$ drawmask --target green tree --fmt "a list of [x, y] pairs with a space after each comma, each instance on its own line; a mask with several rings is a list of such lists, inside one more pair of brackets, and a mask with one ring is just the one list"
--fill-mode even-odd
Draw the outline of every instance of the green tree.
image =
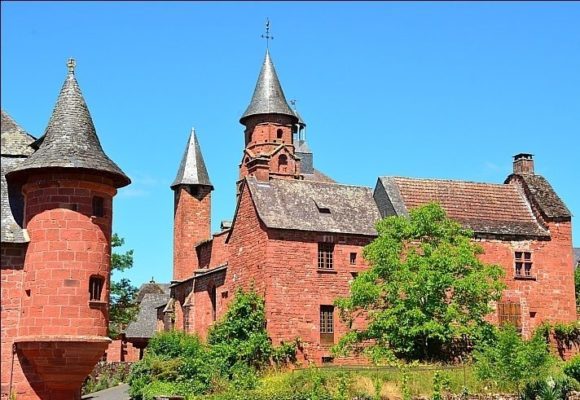
[[[112, 281], [109, 304], [109, 336], [113, 338], [117, 337], [127, 326], [130, 322], [134, 320], [138, 312], [138, 306], [135, 301], [138, 290], [127, 278], [123, 278], [118, 281]], [[125, 271], [133, 266], [133, 251], [132, 249], [122, 253], [113, 251], [111, 257], [111, 271]], [[111, 245], [113, 249], [124, 245], [124, 239], [120, 237], [115, 232], [111, 239]]]
[[580, 267], [577, 267], [576, 266], [574, 275], [575, 279], [575, 285], [576, 301], [577, 307], [580, 308]]
[[473, 355], [475, 361], [474, 365], [476, 378], [490, 383], [500, 390], [520, 392], [525, 383], [542, 379], [546, 377], [553, 359], [548, 350], [548, 345], [542, 335], [535, 335], [529, 340], [524, 340], [512, 325], [508, 325], [498, 330], [497, 339], [491, 343], [482, 343], [477, 345]]
[[363, 255], [370, 265], [368, 270], [358, 275], [351, 285], [350, 296], [336, 301], [342, 319], [352, 326], [353, 319], [362, 314], [368, 322], [367, 327], [352, 330], [341, 339], [334, 351], [340, 354], [363, 350], [375, 361], [394, 356], [410, 359], [424, 359], [440, 356], [459, 339], [483, 337], [492, 327], [483, 319], [491, 311], [490, 302], [499, 299], [504, 286], [502, 282], [503, 270], [500, 266], [483, 264], [477, 257], [484, 250], [472, 240], [473, 234], [448, 218], [439, 204], [432, 203], [410, 211], [408, 217], [399, 216], [387, 217], [377, 223], [378, 237], [363, 250]]

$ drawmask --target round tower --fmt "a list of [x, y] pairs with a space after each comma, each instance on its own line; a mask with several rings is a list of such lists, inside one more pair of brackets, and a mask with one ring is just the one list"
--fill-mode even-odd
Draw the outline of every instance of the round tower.
[[180, 281], [191, 277], [198, 266], [198, 260], [196, 250], [196, 245], [203, 241], [211, 238], [211, 194], [213, 190], [194, 128], [192, 130], [176, 176], [170, 188], [174, 191], [174, 234], [173, 243], [174, 249], [173, 280]]
[[43, 381], [42, 387], [33, 387], [42, 399], [80, 399], [80, 386], [104, 352], [110, 341], [107, 337], [113, 198], [119, 188], [129, 184], [130, 180], [102, 149], [89, 112], [74, 74], [75, 62], [71, 59], [68, 64], [69, 70], [50, 120], [43, 137], [37, 141], [38, 150], [7, 175], [7, 180], [21, 183], [25, 201], [24, 225], [30, 240], [24, 264], [24, 291], [18, 337], [15, 341], [18, 357], [29, 362]]
[[245, 126], [245, 147], [244, 154], [240, 167], [240, 179], [251, 174], [260, 180], [268, 180], [271, 175], [282, 177], [298, 178], [300, 173], [299, 161], [294, 154], [293, 136], [297, 129], [299, 119], [287, 103], [268, 49], [250, 103], [239, 122]]

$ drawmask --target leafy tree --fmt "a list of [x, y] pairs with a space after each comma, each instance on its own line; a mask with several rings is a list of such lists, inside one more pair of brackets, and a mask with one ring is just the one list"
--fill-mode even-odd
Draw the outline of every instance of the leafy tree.
[[580, 308], [580, 267], [577, 267], [576, 266], [574, 275], [575, 279], [575, 285], [576, 301], [577, 307]]
[[[123, 329], [127, 327], [130, 322], [134, 320], [138, 312], [138, 306], [135, 302], [138, 288], [132, 285], [129, 279], [123, 278], [116, 282], [112, 281], [109, 304], [109, 336], [113, 337], [117, 337]], [[111, 259], [111, 271], [125, 271], [133, 266], [133, 251], [132, 249], [122, 253], [112, 251]], [[111, 239], [111, 245], [113, 249], [124, 245], [124, 239], [119, 237], [115, 232]]]
[[526, 383], [546, 377], [553, 359], [549, 352], [547, 343], [541, 335], [535, 335], [529, 340], [524, 340], [512, 325], [507, 325], [498, 330], [496, 342], [478, 344], [474, 352], [476, 378], [490, 383], [501, 390], [515, 390], [519, 392]]
[[370, 265], [368, 270], [358, 275], [351, 285], [350, 296], [336, 300], [342, 319], [351, 326], [356, 316], [364, 316], [368, 324], [363, 328], [352, 330], [341, 339], [335, 350], [339, 354], [355, 351], [365, 351], [374, 361], [395, 356], [411, 359], [424, 359], [441, 355], [444, 350], [450, 349], [457, 340], [483, 337], [492, 327], [483, 319], [491, 311], [490, 302], [499, 299], [504, 286], [502, 282], [503, 270], [500, 266], [483, 264], [477, 257], [484, 250], [472, 240], [472, 233], [447, 217], [443, 209], [438, 204], [432, 203], [410, 211], [409, 217], [397, 216], [385, 218], [377, 223], [378, 237], [363, 250], [363, 255]]

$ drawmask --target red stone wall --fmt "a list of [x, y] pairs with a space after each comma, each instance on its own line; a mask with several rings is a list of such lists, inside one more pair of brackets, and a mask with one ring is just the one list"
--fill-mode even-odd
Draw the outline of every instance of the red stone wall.
[[[1, 399], [8, 399], [11, 390], [19, 398], [32, 390], [24, 375], [17, 355], [13, 353], [13, 342], [17, 334], [19, 319], [21, 311], [21, 305], [24, 282], [24, 258], [28, 244], [15, 244], [3, 243], [1, 247], [1, 346], [0, 372], [1, 376]], [[33, 380], [38, 382], [41, 378], [37, 377]], [[34, 373], [29, 369], [29, 375]]]
[[193, 186], [195, 187], [181, 185], [175, 191], [174, 226], [174, 257], [173, 280], [183, 280], [192, 276], [194, 270], [198, 269], [198, 261], [195, 247], [200, 241], [210, 239], [211, 213], [211, 188], [206, 186]]
[[[80, 181], [74, 176], [64, 174], [56, 175], [33, 176], [22, 188], [26, 200], [25, 221], [30, 240], [25, 260], [25, 278], [19, 336], [40, 335], [88, 335], [107, 336], [109, 287], [111, 222], [112, 218], [112, 197], [116, 191], [109, 182], [103, 182], [101, 178], [90, 176], [84, 181]], [[89, 301], [89, 281], [92, 276], [103, 278], [103, 287], [100, 301]], [[104, 217], [94, 217], [92, 200], [94, 196], [104, 197]], [[76, 206], [76, 211], [67, 208]]]
[[125, 339], [114, 339], [109, 345], [106, 352], [106, 361], [110, 363], [115, 362], [134, 362], [139, 361], [139, 354], [140, 350], [133, 345], [133, 343], [129, 342]]
[[[330, 344], [320, 344], [320, 306], [325, 305], [331, 306], [336, 298], [349, 295], [350, 282], [354, 279], [353, 275], [368, 268], [362, 257], [362, 247], [370, 242], [373, 238], [348, 235], [329, 234], [293, 231], [268, 231], [270, 240], [267, 247], [267, 264], [265, 268], [266, 292], [266, 306], [268, 329], [274, 345], [300, 338], [304, 346], [303, 358], [320, 364], [323, 356], [330, 356]], [[318, 245], [321, 241], [334, 243], [333, 270], [318, 270]], [[334, 343], [338, 342], [339, 338], [347, 332], [347, 327], [339, 321], [338, 309], [334, 310]], [[350, 264], [350, 253], [356, 253], [356, 260], [354, 264]]]
[[[528, 337], [544, 321], [553, 322], [571, 322], [576, 320], [576, 312], [573, 267], [573, 254], [571, 236], [571, 224], [567, 222], [549, 223], [551, 240], [538, 241], [534, 240], [507, 241], [491, 240], [479, 241], [485, 252], [481, 257], [483, 262], [499, 264], [504, 267], [507, 287], [503, 295], [503, 300], [520, 303], [522, 312], [522, 333]], [[532, 269], [532, 280], [527, 279], [515, 278], [514, 255], [515, 250], [531, 251], [533, 264]], [[493, 314], [489, 317], [493, 322], [497, 322], [497, 315]]]

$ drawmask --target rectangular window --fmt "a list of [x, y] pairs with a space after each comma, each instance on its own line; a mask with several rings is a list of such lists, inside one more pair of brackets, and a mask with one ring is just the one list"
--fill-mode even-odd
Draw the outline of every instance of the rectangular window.
[[103, 217], [104, 215], [104, 199], [103, 197], [95, 196], [92, 201], [92, 205], [93, 211], [92, 215], [96, 217]]
[[357, 253], [351, 252], [350, 255], [350, 263], [351, 265], [355, 265], [356, 263]]
[[89, 300], [92, 301], [101, 301], [101, 297], [104, 279], [102, 277], [96, 276], [91, 276], [89, 282]]
[[321, 344], [334, 344], [334, 320], [333, 316], [334, 308], [333, 306], [325, 305], [321, 305], [320, 308], [320, 338]]
[[327, 270], [333, 270], [333, 257], [334, 243], [318, 243], [318, 269]]
[[516, 327], [517, 330], [521, 332], [522, 327], [521, 320], [521, 306], [519, 303], [509, 302], [499, 302], [498, 305], [498, 321], [500, 326], [504, 325], [509, 323]]
[[527, 251], [515, 251], [515, 277], [532, 277], [532, 265], [533, 265], [532, 261], [531, 252]]

